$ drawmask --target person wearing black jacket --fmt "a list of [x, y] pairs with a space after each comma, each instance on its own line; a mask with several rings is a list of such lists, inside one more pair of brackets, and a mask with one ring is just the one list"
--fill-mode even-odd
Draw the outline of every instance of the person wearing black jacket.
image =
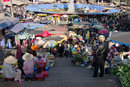
[[18, 58], [18, 62], [17, 60], [18, 64], [18, 68], [22, 71], [22, 75], [26, 75], [25, 74], [22, 68], [23, 68], [24, 59], [23, 61], [22, 57], [24, 54], [23, 52], [20, 58]]
[[99, 45], [98, 45], [96, 50], [95, 51], [95, 62], [94, 73], [93, 77], [98, 77], [98, 70], [100, 67], [100, 73], [99, 77], [103, 77], [104, 75], [104, 66], [105, 62], [108, 52], [108, 42], [105, 41], [105, 36], [103, 35], [99, 35], [99, 41], [100, 41]]

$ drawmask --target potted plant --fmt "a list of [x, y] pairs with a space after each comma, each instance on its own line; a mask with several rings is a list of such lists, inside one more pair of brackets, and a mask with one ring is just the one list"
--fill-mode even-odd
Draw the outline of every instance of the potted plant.
[[74, 58], [73, 63], [74, 61], [75, 65], [80, 65], [83, 61], [81, 55], [77, 54]]

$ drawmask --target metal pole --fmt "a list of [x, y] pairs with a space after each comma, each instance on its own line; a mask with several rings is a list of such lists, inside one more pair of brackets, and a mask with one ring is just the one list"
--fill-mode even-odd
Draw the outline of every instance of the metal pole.
[[13, 5], [13, 4], [12, 0], [11, 1], [11, 14], [13, 18], [14, 16]]
[[[129, 6], [129, 0], [127, 0], [127, 8]], [[128, 10], [129, 9], [127, 9], [127, 10]]]
[[33, 4], [34, 3], [37, 1], [33, 0]]
[[98, 1], [98, 6], [99, 4], [99, 0]]

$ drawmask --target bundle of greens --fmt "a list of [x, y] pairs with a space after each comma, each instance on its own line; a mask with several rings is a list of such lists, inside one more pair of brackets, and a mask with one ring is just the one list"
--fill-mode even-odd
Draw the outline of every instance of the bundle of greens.
[[117, 66], [112, 68], [111, 71], [112, 76], [113, 75], [117, 75], [116, 76], [120, 77], [120, 78], [122, 82], [124, 87], [130, 87], [130, 61], [126, 63], [124, 64], [125, 63], [121, 63], [121, 64]]

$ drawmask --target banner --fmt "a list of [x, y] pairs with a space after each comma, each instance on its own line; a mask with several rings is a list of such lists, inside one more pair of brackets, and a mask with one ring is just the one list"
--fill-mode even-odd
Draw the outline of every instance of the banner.
[[11, 0], [3, 0], [3, 2], [6, 2]]

